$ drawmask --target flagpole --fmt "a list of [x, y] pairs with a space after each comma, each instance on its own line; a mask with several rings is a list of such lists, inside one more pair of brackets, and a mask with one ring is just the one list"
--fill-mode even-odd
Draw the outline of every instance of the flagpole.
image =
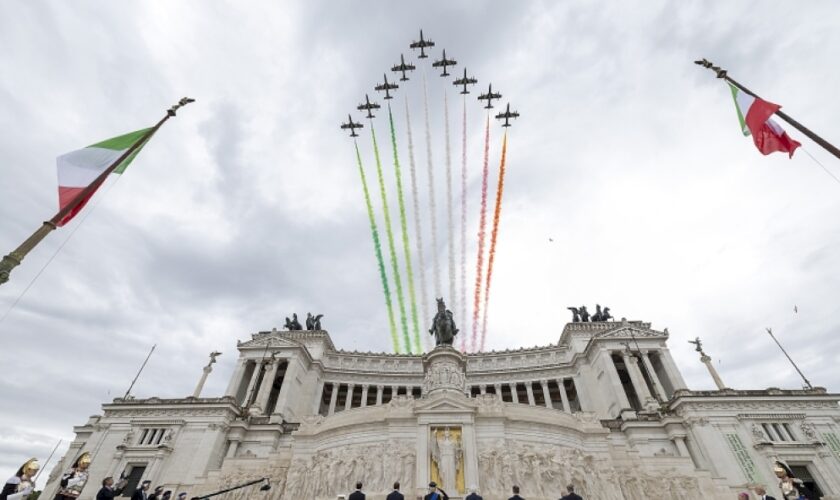
[[150, 358], [156, 347], [156, 343], [151, 349], [140, 368], [137, 374], [134, 378], [124, 396], [123, 395], [123, 400], [128, 399], [131, 391]]
[[[778, 109], [775, 114], [805, 135], [839, 159], [840, 159], [840, 149], [827, 141], [782, 111]], [[726, 70], [714, 65], [706, 59], [693, 61], [698, 65], [708, 68], [715, 72], [718, 78], [723, 79], [744, 92], [756, 98], [760, 98], [759, 96], [736, 81], [729, 77]]]
[[767, 333], [768, 333], [793, 366], [804, 381], [808, 389], [813, 389], [812, 385], [789, 355], [785, 349], [783, 348], [774, 335], [771, 328], [766, 328]]
[[57, 212], [50, 220], [45, 222], [15, 250], [4, 256], [0, 264], [0, 285], [8, 281], [11, 271], [20, 264], [27, 254], [45, 238], [49, 233], [57, 228], [59, 223], [89, 197], [122, 162], [131, 155], [140, 147], [170, 118], [176, 116], [177, 109], [195, 101], [185, 97], [168, 109], [165, 116], [153, 127], [130, 147], [92, 182], [80, 192], [66, 205]]

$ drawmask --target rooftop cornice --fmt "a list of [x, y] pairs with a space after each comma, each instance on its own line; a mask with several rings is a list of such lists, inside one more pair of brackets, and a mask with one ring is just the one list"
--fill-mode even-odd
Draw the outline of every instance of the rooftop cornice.
[[840, 394], [830, 393], [823, 387], [815, 387], [811, 389], [787, 389], [771, 388], [759, 390], [738, 390], [730, 389], [707, 391], [696, 391], [685, 389], [678, 389], [669, 403], [669, 408], [673, 410], [682, 405], [687, 405], [709, 403], [723, 404], [728, 403], [736, 404], [754, 401], [784, 401], [788, 402], [803, 401], [820, 401], [824, 404], [840, 402]]
[[230, 396], [225, 396], [221, 397], [201, 398], [192, 397], [163, 399], [164, 398], [153, 397], [141, 399], [137, 399], [132, 397], [127, 398], [116, 398], [110, 403], [103, 404], [103, 408], [110, 409], [119, 409], [128, 408], [147, 407], [195, 405], [196, 406], [216, 406], [225, 405], [236, 406], [236, 401], [234, 397]]

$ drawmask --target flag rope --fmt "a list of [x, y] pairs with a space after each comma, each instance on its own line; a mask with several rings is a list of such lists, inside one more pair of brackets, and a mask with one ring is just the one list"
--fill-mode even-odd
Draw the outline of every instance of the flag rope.
[[76, 232], [101, 203], [102, 201], [116, 184], [122, 176], [116, 176], [116, 179], [108, 185], [84, 213], [80, 219], [78, 224], [72, 229], [65, 240], [60, 244], [41, 268], [0, 318], [1, 325], [12, 311], [18, 304], [42, 274], [73, 236]]
[[801, 146], [799, 147], [818, 165], [830, 176], [840, 185], [840, 179], [836, 176], [805, 148]]

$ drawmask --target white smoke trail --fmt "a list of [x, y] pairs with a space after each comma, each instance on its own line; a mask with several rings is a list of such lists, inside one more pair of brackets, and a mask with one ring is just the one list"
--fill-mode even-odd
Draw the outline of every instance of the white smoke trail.
[[428, 294], [425, 274], [426, 270], [423, 250], [424, 246], [422, 236], [422, 231], [420, 214], [418, 186], [416, 176], [416, 166], [408, 98], [406, 94], [405, 104], [407, 137], [409, 154], [410, 175], [412, 194], [413, 216], [416, 234], [416, 251], [418, 258], [418, 272], [420, 280], [421, 304], [421, 308], [423, 321], [428, 321], [429, 317], [429, 311]]
[[[466, 232], [467, 210], [467, 164], [466, 141], [466, 128], [467, 122], [466, 95], [464, 95], [463, 106], [462, 135], [461, 194], [461, 217], [460, 240], [461, 248], [460, 277], [460, 317], [464, 324], [462, 327], [464, 332], [468, 331], [467, 324], [467, 288], [466, 279], [467, 275], [466, 266]], [[461, 350], [466, 352], [466, 344], [467, 336], [465, 333], [462, 337]]]
[[431, 220], [433, 268], [434, 274], [435, 296], [440, 297], [442, 293], [440, 270], [438, 255], [437, 237], [436, 208], [434, 182], [434, 172], [432, 152], [432, 143], [429, 116], [428, 96], [426, 76], [424, 71], [423, 81], [424, 95], [425, 127], [426, 150], [427, 156], [428, 184], [429, 198], [429, 205]]
[[446, 177], [447, 213], [448, 273], [449, 271], [449, 293], [448, 300], [450, 303], [451, 310], [458, 310], [456, 286], [455, 252], [453, 206], [451, 153], [448, 102], [448, 93], [444, 90], [444, 116]]

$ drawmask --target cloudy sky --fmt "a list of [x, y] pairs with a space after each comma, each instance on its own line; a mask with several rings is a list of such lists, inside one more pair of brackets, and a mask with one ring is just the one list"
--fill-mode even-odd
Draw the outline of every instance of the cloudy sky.
[[[691, 61], [705, 56], [829, 140], [840, 142], [836, 118], [840, 6], [835, 2], [777, 3], [683, 1], [591, 2], [377, 2], [205, 2], [8, 2], [0, 4], [0, 252], [11, 251], [56, 210], [55, 156], [153, 123], [184, 94], [198, 99], [165, 126], [118, 182], [110, 181], [81, 218], [48, 237], [0, 289], [0, 401], [0, 475], [9, 476], [29, 456], [45, 457], [60, 438], [64, 450], [75, 426], [100, 411], [100, 403], [123, 394], [151, 345], [158, 348], [133, 392], [138, 396], [182, 397], [191, 393], [211, 350], [224, 351], [204, 395], [221, 395], [234, 366], [236, 340], [281, 325], [289, 313], [321, 312], [337, 347], [388, 352], [392, 345], [351, 142], [337, 126], [407, 48], [421, 27], [443, 48], [483, 84], [492, 82], [522, 115], [511, 131], [506, 185], [489, 318], [488, 350], [556, 343], [571, 305], [606, 303], [617, 317], [644, 320], [671, 331], [671, 348], [691, 388], [712, 388], [712, 382], [686, 340], [701, 336], [727, 384], [735, 388], [800, 387], [801, 382], [763, 330], [771, 325], [813, 383], [840, 391], [837, 289], [840, 284], [840, 187], [807, 154], [762, 156], [740, 133], [728, 89]], [[438, 208], [438, 257], [446, 265], [443, 95], [450, 88], [453, 169], [460, 173], [460, 95], [428, 68], [431, 128]], [[483, 113], [476, 100], [468, 101], [469, 270], [475, 265]], [[418, 74], [407, 86], [417, 149], [423, 149], [421, 81]], [[840, 162], [787, 126], [810, 153], [840, 177]], [[495, 123], [491, 135], [491, 185], [495, 185], [502, 130]], [[431, 261], [427, 189], [421, 187], [427, 268]], [[375, 188], [368, 127], [360, 139], [371, 189]], [[387, 150], [382, 153], [396, 230], [394, 178]], [[404, 101], [398, 99], [398, 139], [405, 156]], [[9, 308], [54, 254], [53, 260], [9, 314]], [[425, 174], [425, 153], [417, 152], [418, 175]], [[383, 147], [387, 121], [376, 120]]]

